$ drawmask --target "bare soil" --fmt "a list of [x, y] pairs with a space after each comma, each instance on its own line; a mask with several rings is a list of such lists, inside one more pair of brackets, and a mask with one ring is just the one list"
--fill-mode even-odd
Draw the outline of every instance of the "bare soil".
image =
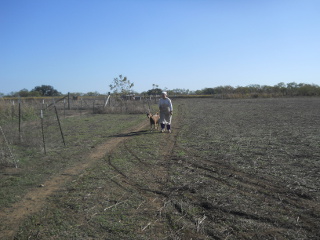
[[295, 98], [286, 99], [219, 100], [215, 99], [189, 99], [173, 100], [174, 105], [173, 130], [172, 134], [149, 131], [147, 119], [137, 127], [112, 136], [110, 140], [92, 149], [78, 166], [68, 168], [61, 174], [53, 176], [40, 187], [32, 190], [11, 207], [2, 209], [0, 216], [1, 230], [1, 239], [318, 239], [320, 235], [320, 185], [319, 178], [320, 152], [319, 148], [320, 138], [320, 98]]

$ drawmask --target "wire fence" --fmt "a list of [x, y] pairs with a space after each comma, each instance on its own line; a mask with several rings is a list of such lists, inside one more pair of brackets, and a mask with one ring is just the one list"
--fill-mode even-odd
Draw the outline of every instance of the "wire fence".
[[65, 118], [76, 117], [92, 114], [141, 114], [152, 111], [152, 104], [157, 102], [158, 97], [148, 98], [138, 97], [133, 98], [129, 97], [114, 97], [109, 95], [101, 97], [74, 97], [66, 96], [58, 98], [36, 98], [4, 99], [0, 100], [0, 166], [6, 166], [18, 167], [19, 160], [18, 156], [20, 151], [36, 151], [46, 154], [49, 149], [53, 149], [68, 145], [67, 144], [64, 137], [64, 130], [61, 123]]

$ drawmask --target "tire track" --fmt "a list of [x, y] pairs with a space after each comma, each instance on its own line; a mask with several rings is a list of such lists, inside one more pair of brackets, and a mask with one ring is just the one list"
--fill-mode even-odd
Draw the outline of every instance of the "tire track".
[[123, 133], [121, 137], [115, 137], [96, 147], [94, 151], [88, 154], [86, 160], [72, 167], [67, 169], [60, 174], [54, 175], [50, 179], [43, 183], [42, 187], [35, 188], [30, 191], [18, 202], [14, 203], [12, 207], [5, 208], [0, 212], [1, 226], [0, 228], [1, 232], [1, 239], [13, 239], [15, 234], [18, 230], [20, 225], [25, 218], [40, 211], [45, 204], [46, 198], [61, 188], [66, 182], [70, 181], [73, 177], [81, 174], [86, 169], [92, 165], [98, 160], [104, 157], [109, 152], [116, 148], [119, 144], [130, 137], [130, 132], [135, 132], [140, 131], [149, 125], [145, 122], [144, 122], [130, 129]]
[[[177, 138], [179, 134], [180, 124], [180, 105], [178, 105], [178, 112], [173, 119], [173, 124], [174, 128], [171, 134], [163, 133], [155, 134], [166, 143], [160, 146], [161, 150], [161, 156], [159, 162], [153, 164], [141, 158], [134, 148], [130, 147], [131, 146], [123, 142], [123, 148], [134, 158], [128, 161], [135, 161], [135, 169], [130, 169], [129, 172], [118, 167], [111, 153], [106, 161], [117, 175], [117, 179], [113, 179], [114, 183], [123, 189], [127, 188], [127, 191], [134, 189], [144, 201], [142, 202], [140, 207], [149, 212], [152, 217], [146, 227], [141, 230], [145, 233], [143, 234], [148, 234], [148, 230], [154, 228], [149, 233], [156, 231], [161, 235], [169, 230], [164, 229], [168, 227], [167, 218], [161, 217], [162, 212], [165, 212], [168, 204], [171, 200], [170, 198], [171, 190], [168, 186], [168, 182], [170, 181], [170, 169], [172, 164], [171, 162], [173, 151], [177, 143]], [[136, 209], [136, 214], [140, 214], [138, 209]], [[169, 224], [170, 228], [175, 228]], [[142, 182], [140, 184], [139, 177]]]

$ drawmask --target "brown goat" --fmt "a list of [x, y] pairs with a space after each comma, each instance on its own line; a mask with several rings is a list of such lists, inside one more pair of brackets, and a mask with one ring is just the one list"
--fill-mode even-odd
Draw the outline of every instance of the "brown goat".
[[153, 115], [152, 113], [148, 112], [147, 115], [148, 119], [149, 117], [150, 123], [150, 131], [154, 130], [152, 129], [156, 129], [158, 130], [159, 125], [159, 121], [160, 117], [158, 113], [157, 111], [157, 113]]

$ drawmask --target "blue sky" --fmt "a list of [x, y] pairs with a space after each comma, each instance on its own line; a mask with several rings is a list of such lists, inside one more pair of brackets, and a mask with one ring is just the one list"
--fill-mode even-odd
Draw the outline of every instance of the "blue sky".
[[62, 93], [73, 92], [87, 92], [96, 91], [103, 93], [110, 91], [109, 84], [120, 74], [127, 76], [129, 80], [135, 84], [134, 90], [140, 92], [150, 90], [153, 84], [157, 84], [161, 88], [173, 89], [180, 88], [195, 90], [211, 87], [230, 85], [235, 87], [256, 84], [273, 86], [281, 82], [287, 83], [291, 82], [315, 84], [320, 85], [320, 0], [314, 0], [137, 0], [0, 0], [0, 92], [5, 94], [25, 88], [29, 90], [40, 85], [50, 85]]

